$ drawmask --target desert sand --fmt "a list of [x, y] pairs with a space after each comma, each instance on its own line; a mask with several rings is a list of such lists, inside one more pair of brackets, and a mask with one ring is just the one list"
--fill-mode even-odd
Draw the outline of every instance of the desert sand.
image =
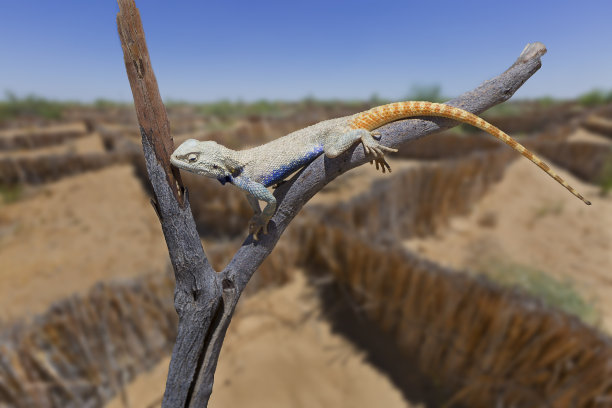
[[[296, 272], [291, 283], [279, 288], [261, 291], [243, 300], [230, 326], [220, 357], [215, 379], [215, 388], [210, 403], [210, 407], [339, 407], [383, 407], [394, 408], [423, 406], [408, 404], [386, 376], [365, 361], [364, 354], [343, 337], [332, 332], [329, 322], [320, 317], [321, 304], [312, 286], [308, 284], [303, 274]], [[142, 408], [159, 406], [162, 398], [169, 359], [165, 359], [151, 371], [141, 375], [127, 387], [125, 394], [117, 396], [107, 404], [107, 408]]]
[[168, 256], [160, 225], [148, 198], [129, 165], [122, 165], [66, 178], [35, 189], [23, 199], [8, 205], [3, 205], [0, 214], [0, 320], [9, 321], [43, 312], [55, 301], [79, 293], [84, 293], [97, 282], [131, 277], [148, 272], [163, 272], [169, 263]]

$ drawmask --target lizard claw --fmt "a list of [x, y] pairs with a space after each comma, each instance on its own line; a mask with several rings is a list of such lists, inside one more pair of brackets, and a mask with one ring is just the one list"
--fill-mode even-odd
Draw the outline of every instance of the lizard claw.
[[377, 145], [375, 148], [376, 152], [381, 156], [384, 156], [385, 153], [397, 152], [399, 150], [381, 145]]
[[384, 151], [387, 152], [394, 153], [398, 152], [398, 149], [393, 148], [381, 145], [379, 145], [379, 148]]
[[249, 233], [253, 235], [253, 239], [257, 242], [259, 238], [259, 234], [262, 230], [265, 235], [268, 232], [267, 227], [269, 219], [265, 219], [262, 214], [255, 214], [249, 222]]
[[[373, 160], [376, 166], [376, 170], [379, 170], [379, 166], [380, 164], [380, 169], [384, 175], [387, 170], [390, 174], [391, 172], [391, 168], [387, 161], [386, 161], [384, 157], [380, 157]], [[372, 164], [372, 160], [370, 163]]]
[[366, 156], [370, 155], [371, 157], [370, 164], [376, 164], [376, 170], [381, 170], [384, 174], [388, 171], [391, 172], [390, 166], [387, 162], [384, 157], [385, 153], [396, 152], [399, 150], [381, 145], [374, 140], [374, 136], [380, 138], [381, 134], [380, 132], [370, 132], [361, 136], [361, 140], [364, 148], [364, 152]]

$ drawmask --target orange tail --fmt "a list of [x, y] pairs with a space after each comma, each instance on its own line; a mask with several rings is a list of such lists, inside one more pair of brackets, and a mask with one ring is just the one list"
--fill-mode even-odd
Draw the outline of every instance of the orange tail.
[[501, 130], [475, 115], [464, 110], [443, 104], [428, 102], [407, 101], [383, 105], [358, 114], [350, 123], [351, 128], [373, 130], [385, 124], [398, 120], [416, 116], [435, 116], [448, 118], [470, 124], [487, 132], [505, 143], [531, 161], [586, 204], [591, 206], [591, 202], [587, 200], [564, 180], [550, 169], [548, 165], [526, 148]]

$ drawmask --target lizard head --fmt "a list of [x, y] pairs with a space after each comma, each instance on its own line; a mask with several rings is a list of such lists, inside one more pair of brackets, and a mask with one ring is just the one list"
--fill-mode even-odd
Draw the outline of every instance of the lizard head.
[[223, 183], [230, 181], [242, 171], [242, 167], [239, 162], [232, 157], [235, 152], [213, 141], [198, 141], [193, 139], [189, 139], [181, 144], [173, 153], [170, 160], [173, 165], [181, 169], [201, 175], [217, 179]]

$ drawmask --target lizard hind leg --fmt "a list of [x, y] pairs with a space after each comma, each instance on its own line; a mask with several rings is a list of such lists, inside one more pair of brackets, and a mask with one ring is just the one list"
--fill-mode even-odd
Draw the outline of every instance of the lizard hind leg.
[[363, 144], [365, 155], [373, 156], [369, 163], [376, 163], [376, 170], [380, 167], [383, 173], [387, 170], [390, 172], [391, 170], [389, 165], [384, 158], [385, 153], [390, 152], [397, 152], [397, 149], [387, 147], [380, 144], [375, 140], [374, 136], [380, 136], [379, 132], [371, 132], [366, 129], [361, 128], [359, 129], [353, 129], [342, 134], [336, 137], [329, 137], [323, 147], [326, 156], [332, 158], [336, 157], [348, 149], [357, 142], [359, 141]]
[[370, 160], [370, 164], [376, 164], [376, 170], [379, 170], [379, 165], [382, 173], [391, 172], [391, 167], [385, 159], [383, 155], [387, 152], [397, 152], [397, 149], [387, 147], [382, 145], [377, 142], [382, 136], [380, 132], [376, 131], [368, 131], [364, 129], [358, 129], [366, 131], [362, 134], [361, 141], [364, 147], [365, 153], [374, 155], [374, 159]]

